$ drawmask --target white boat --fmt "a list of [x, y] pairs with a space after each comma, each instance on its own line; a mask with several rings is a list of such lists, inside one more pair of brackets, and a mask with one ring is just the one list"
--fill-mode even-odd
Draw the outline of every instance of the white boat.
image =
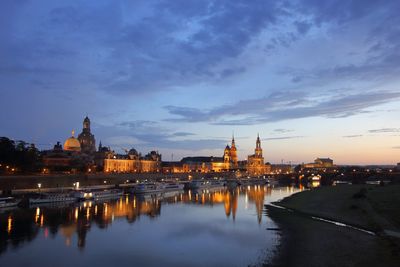
[[183, 190], [184, 186], [184, 184], [175, 182], [167, 182], [165, 183], [164, 184], [164, 190], [162, 191], [176, 191]]
[[73, 193], [74, 197], [75, 197], [79, 200], [91, 200], [93, 199], [93, 195], [92, 191], [88, 190], [77, 190]]
[[191, 189], [198, 189], [216, 187], [222, 187], [224, 186], [224, 182], [219, 180], [194, 180], [190, 182], [189, 181], [188, 188]]
[[122, 190], [116, 189], [107, 189], [103, 190], [80, 190], [75, 192], [74, 195], [78, 200], [94, 200], [107, 199], [118, 198], [123, 195], [123, 194]]
[[45, 193], [41, 193], [43, 194], [39, 194], [38, 197], [34, 198], [29, 198], [29, 203], [30, 205], [35, 204], [49, 203], [64, 202], [74, 202], [78, 199], [76, 197], [69, 195], [71, 194], [59, 193], [55, 194]]
[[152, 193], [163, 192], [165, 189], [165, 184], [161, 183], [141, 183], [133, 187], [133, 193], [140, 194]]
[[19, 204], [20, 200], [17, 200], [13, 197], [2, 197], [4, 198], [0, 198], [0, 208], [8, 208], [15, 207]]
[[123, 191], [118, 189], [110, 189], [108, 190], [96, 191], [92, 191], [93, 199], [95, 200], [108, 199], [112, 199], [121, 197], [123, 195]]

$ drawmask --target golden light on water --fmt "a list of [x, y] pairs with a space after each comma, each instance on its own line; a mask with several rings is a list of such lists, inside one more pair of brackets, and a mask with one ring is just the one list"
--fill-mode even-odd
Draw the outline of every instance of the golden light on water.
[[11, 216], [11, 214], [8, 218], [7, 223], [7, 233], [10, 234], [12, 230], [12, 226], [13, 220]]
[[36, 208], [35, 223], [38, 223], [40, 215], [40, 208], [38, 207]]
[[79, 216], [79, 212], [78, 207], [75, 208], [74, 217], [77, 222]]

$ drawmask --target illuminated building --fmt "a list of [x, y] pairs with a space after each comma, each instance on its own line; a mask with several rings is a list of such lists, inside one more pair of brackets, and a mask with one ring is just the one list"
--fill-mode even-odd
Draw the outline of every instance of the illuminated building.
[[42, 151], [43, 158], [43, 162], [44, 166], [43, 173], [47, 173], [53, 171], [63, 171], [74, 172], [78, 170], [84, 170], [89, 166], [93, 165], [93, 158], [95, 150], [93, 148], [95, 140], [93, 134], [90, 133], [90, 120], [86, 117], [83, 123], [84, 126], [83, 131], [78, 138], [75, 138], [75, 131], [73, 131], [70, 137], [66, 139], [62, 147], [59, 141], [54, 146], [52, 150]]
[[191, 157], [187, 157], [183, 158], [180, 162], [168, 162], [163, 163], [163, 173], [192, 172], [206, 173], [213, 172], [224, 172], [239, 168], [238, 165], [237, 151], [234, 138], [233, 136], [231, 146], [228, 145], [225, 147], [223, 157], [217, 157], [211, 156], [207, 157], [203, 156]]
[[143, 158], [133, 147], [126, 155], [117, 155], [113, 153], [108, 153], [108, 158], [104, 159], [104, 172], [122, 172], [127, 173], [132, 172], [132, 173], [155, 172], [161, 172], [161, 154], [157, 153], [156, 151], [152, 151]]
[[203, 173], [228, 171], [230, 169], [231, 165], [230, 161], [226, 161], [224, 157], [215, 157], [211, 156], [209, 157], [186, 157], [181, 160], [180, 163], [182, 167], [183, 172], [199, 172]]
[[332, 168], [336, 166], [333, 164], [333, 160], [329, 158], [318, 158], [314, 160], [314, 163], [312, 163], [304, 164], [303, 168], [313, 168], [317, 169]]
[[249, 175], [261, 175], [266, 173], [266, 165], [264, 165], [264, 159], [262, 153], [261, 142], [258, 134], [256, 142], [255, 154], [251, 155], [248, 156], [247, 167], [247, 171]]
[[232, 141], [230, 151], [230, 155], [231, 161], [233, 165], [233, 168], [238, 168], [238, 162], [237, 151], [235, 143], [234, 136], [232, 136]]
[[77, 140], [74, 136], [75, 131], [73, 129], [71, 137], [68, 138], [64, 143], [64, 150], [67, 151], [77, 152], [81, 152], [81, 145], [78, 139]]

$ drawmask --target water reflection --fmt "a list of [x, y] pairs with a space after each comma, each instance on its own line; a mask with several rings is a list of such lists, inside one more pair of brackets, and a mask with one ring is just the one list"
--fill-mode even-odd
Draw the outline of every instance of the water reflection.
[[225, 213], [227, 219], [234, 221], [238, 218], [238, 209], [240, 205], [239, 197], [244, 198], [245, 209], [251, 208], [256, 211], [255, 223], [261, 224], [263, 218], [262, 214], [264, 201], [272, 192], [270, 187], [256, 185], [232, 189], [220, 188], [209, 190], [190, 191], [138, 196], [132, 195], [125, 195], [116, 200], [101, 202], [88, 201], [80, 203], [52, 206], [40, 206], [27, 209], [17, 209], [0, 213], [0, 254], [6, 251], [8, 247], [16, 248], [34, 240], [43, 233], [45, 239], [55, 237], [59, 231], [65, 247], [76, 246], [81, 250], [85, 248], [88, 234], [94, 225], [101, 229], [105, 229], [113, 224], [115, 220], [124, 220], [129, 224], [133, 224], [143, 216], [152, 220], [161, 215], [162, 205], [193, 205], [199, 207], [221, 207], [220, 211]]

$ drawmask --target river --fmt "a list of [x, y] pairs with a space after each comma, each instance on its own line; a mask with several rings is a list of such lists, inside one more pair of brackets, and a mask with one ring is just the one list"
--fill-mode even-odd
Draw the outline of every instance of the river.
[[270, 260], [279, 241], [278, 232], [266, 230], [277, 227], [264, 211], [264, 204], [280, 199], [298, 190], [289, 187], [281, 188], [253, 185], [229, 190], [222, 188], [196, 192], [188, 191], [142, 196], [126, 195], [116, 200], [97, 202], [83, 202], [66, 205], [48, 206], [37, 206], [23, 209], [19, 208], [0, 212], [0, 266], [38, 266], [42, 267], [53, 266], [181, 266], [242, 266], [257, 265]]

